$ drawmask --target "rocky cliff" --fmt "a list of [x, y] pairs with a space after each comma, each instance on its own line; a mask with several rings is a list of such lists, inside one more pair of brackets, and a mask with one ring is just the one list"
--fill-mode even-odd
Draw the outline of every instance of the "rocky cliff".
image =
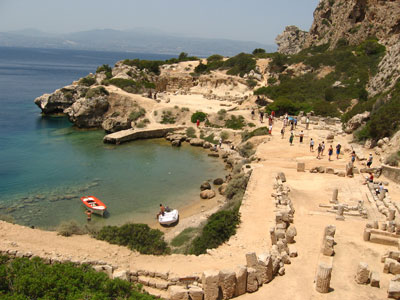
[[376, 37], [380, 43], [386, 46], [387, 51], [385, 56], [379, 66], [379, 72], [370, 81], [368, 85], [368, 92], [372, 95], [391, 89], [400, 77], [400, 47], [399, 43], [400, 33], [400, 1], [396, 0], [321, 0], [314, 12], [314, 21], [308, 33], [303, 32], [292, 26], [287, 27], [285, 31], [276, 39], [279, 46], [279, 52], [286, 54], [293, 54], [311, 46], [317, 46], [325, 44], [330, 44], [329, 48], [333, 49], [340, 44], [346, 44], [355, 45], [370, 37]]

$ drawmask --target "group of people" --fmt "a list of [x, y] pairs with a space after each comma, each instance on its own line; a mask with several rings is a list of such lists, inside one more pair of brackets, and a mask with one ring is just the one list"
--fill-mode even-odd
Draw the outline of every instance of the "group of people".
[[[323, 141], [318, 145], [317, 150], [317, 159], [321, 159], [324, 154], [325, 148], [326, 146], [324, 141]], [[339, 155], [341, 154], [341, 147], [342, 147], [340, 143], [339, 142], [336, 146], [336, 158], [339, 159]], [[328, 151], [328, 160], [331, 161], [332, 159], [331, 160], [333, 153], [334, 150], [332, 145], [330, 145]], [[314, 150], [314, 141], [311, 137], [310, 144], [310, 152], [313, 152]]]

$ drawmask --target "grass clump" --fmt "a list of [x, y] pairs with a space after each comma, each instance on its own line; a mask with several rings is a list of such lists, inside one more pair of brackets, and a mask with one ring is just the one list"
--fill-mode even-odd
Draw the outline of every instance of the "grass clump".
[[223, 120], [226, 116], [227, 112], [225, 109], [221, 109], [216, 113], [218, 114], [218, 118], [219, 120]]
[[255, 152], [254, 146], [251, 142], [247, 142], [238, 147], [239, 154], [244, 157], [247, 158], [251, 157]]
[[145, 116], [146, 112], [147, 111], [143, 108], [139, 106], [136, 106], [134, 110], [133, 109], [129, 115], [129, 120], [132, 122], [136, 121], [140, 118], [144, 116]]
[[30, 260], [26, 258], [19, 258], [11, 259], [4, 256], [0, 256], [0, 299], [15, 299], [13, 300], [32, 299], [111, 299], [142, 300], [151, 300], [156, 298], [144, 293], [141, 286], [119, 279], [109, 279], [106, 273], [97, 272], [88, 265], [76, 266], [71, 263], [63, 263], [51, 265], [45, 264], [41, 259], [36, 257]]
[[83, 227], [74, 220], [70, 220], [72, 221], [67, 221], [63, 222], [58, 226], [57, 231], [59, 235], [67, 237], [74, 235], [82, 235], [87, 233], [87, 232], [84, 227]]
[[190, 138], [197, 138], [196, 131], [193, 127], [188, 127], [186, 130], [186, 135]]
[[192, 114], [191, 118], [191, 122], [194, 123], [198, 122], [197, 121], [198, 119], [201, 123], [202, 122], [206, 119], [207, 115], [206, 113], [198, 111], [198, 112]]
[[81, 85], [88, 86], [88, 87], [91, 86], [96, 83], [96, 79], [94, 77], [90, 76], [86, 76], [86, 77], [81, 78], [78, 83]]
[[218, 144], [218, 140], [215, 139], [215, 137], [214, 133], [209, 134], [211, 135], [206, 136], [205, 137], [203, 133], [201, 133], [200, 138], [212, 144]]
[[225, 141], [229, 139], [230, 135], [231, 134], [227, 131], [222, 131], [220, 135], [220, 136], [223, 142], [224, 141]]
[[102, 86], [98, 86], [100, 87], [92, 88], [91, 88], [86, 92], [85, 97], [87, 99], [96, 97], [101, 96], [108, 96], [109, 94], [109, 92]]
[[112, 244], [126, 246], [132, 250], [135, 250], [143, 254], [161, 255], [170, 253], [170, 249], [164, 239], [164, 234], [160, 230], [152, 229], [146, 224], [126, 224], [119, 227], [117, 226], [106, 226], [101, 229], [98, 234], [95, 235], [95, 238], [106, 241]]
[[172, 111], [168, 110], [162, 112], [162, 116], [161, 124], [174, 124], [176, 121], [176, 116], [173, 115]]
[[176, 247], [181, 247], [184, 245], [189, 243], [193, 238], [196, 233], [197, 233], [198, 229], [193, 227], [189, 227], [185, 229], [175, 237], [174, 237], [170, 243], [171, 246]]
[[233, 115], [232, 114], [231, 118], [225, 121], [225, 127], [228, 128], [236, 130], [239, 130], [243, 128], [246, 124], [245, 120], [243, 116], [239, 116], [237, 117]]
[[242, 134], [242, 142], [244, 142], [255, 136], [269, 135], [269, 129], [266, 127], [260, 127], [250, 132], [246, 131]]

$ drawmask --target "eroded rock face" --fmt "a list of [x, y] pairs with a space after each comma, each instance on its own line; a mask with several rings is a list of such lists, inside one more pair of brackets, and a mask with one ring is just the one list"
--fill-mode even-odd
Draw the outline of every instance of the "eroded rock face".
[[368, 111], [365, 112], [361, 114], [358, 114], [354, 116], [346, 123], [345, 132], [347, 133], [351, 133], [353, 132], [364, 124], [366, 123], [370, 116], [370, 112], [366, 112]]
[[80, 128], [89, 128], [100, 127], [104, 120], [104, 115], [107, 111], [109, 107], [109, 103], [106, 97], [100, 96], [101, 97], [87, 99], [85, 98], [80, 98], [68, 108], [63, 111], [67, 114], [70, 121]]
[[41, 109], [43, 114], [52, 114], [63, 113], [64, 110], [69, 107], [85, 94], [89, 88], [84, 86], [74, 85], [70, 85], [58, 90], [51, 94], [45, 94], [35, 99], [34, 102]]
[[110, 117], [103, 121], [101, 125], [104, 130], [111, 133], [131, 128], [131, 124], [130, 120], [127, 119], [129, 118], [119, 117]]
[[299, 29], [298, 27], [294, 26], [287, 26], [284, 31], [284, 32], [277, 36], [275, 40], [278, 46], [278, 52], [288, 55], [296, 54], [302, 50], [307, 37], [308, 37], [308, 33]]

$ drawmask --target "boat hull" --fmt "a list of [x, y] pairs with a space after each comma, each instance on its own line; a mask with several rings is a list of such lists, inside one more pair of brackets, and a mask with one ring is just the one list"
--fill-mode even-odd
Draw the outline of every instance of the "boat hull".
[[158, 220], [161, 225], [171, 225], [179, 221], [179, 215], [178, 210], [175, 209], [169, 212], [165, 212], [164, 215], [159, 214]]
[[81, 200], [84, 207], [88, 210], [95, 214], [102, 216], [104, 216], [104, 214], [107, 208], [106, 205], [97, 198], [93, 196], [89, 196], [87, 197], [81, 197]]

